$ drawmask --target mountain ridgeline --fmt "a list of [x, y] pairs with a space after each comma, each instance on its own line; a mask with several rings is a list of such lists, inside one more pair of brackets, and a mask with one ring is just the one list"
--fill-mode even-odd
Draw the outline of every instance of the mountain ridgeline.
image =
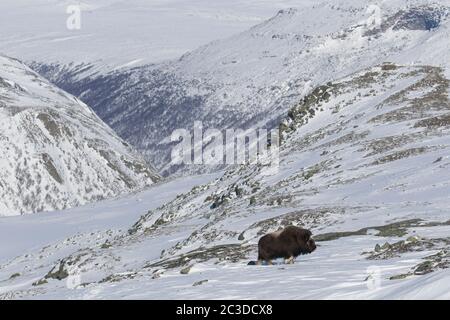
[[[442, 66], [448, 65], [447, 57], [438, 53], [449, 48], [448, 7], [441, 3], [431, 3], [423, 1], [412, 1], [407, 7], [403, 1], [395, 1], [384, 4], [381, 8], [379, 25], [369, 25], [372, 13], [368, 12], [369, 2], [342, 1], [335, 4], [324, 2], [304, 10], [291, 9], [281, 10], [276, 16], [246, 31], [226, 39], [215, 41], [184, 55], [180, 59], [163, 63], [119, 70], [103, 74], [89, 74], [89, 64], [69, 66], [36, 61], [32, 64], [33, 68], [57, 85], [87, 102], [104, 121], [108, 124], [125, 140], [135, 147], [165, 176], [182, 171], [186, 168], [173, 166], [170, 162], [170, 134], [177, 128], [192, 129], [194, 120], [202, 121], [204, 128], [247, 128], [259, 126], [274, 127], [280, 122], [290, 107], [315, 87], [385, 61]], [[325, 24], [320, 21], [334, 21]]]

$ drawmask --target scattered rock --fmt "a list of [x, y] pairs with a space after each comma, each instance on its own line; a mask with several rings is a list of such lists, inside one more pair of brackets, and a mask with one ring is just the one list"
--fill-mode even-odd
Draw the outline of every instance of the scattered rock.
[[209, 281], [205, 279], [205, 280], [198, 281], [193, 284], [193, 286], [198, 286], [208, 282]]
[[68, 271], [65, 268], [65, 262], [66, 261], [62, 260], [59, 265], [60, 266], [55, 266], [52, 270], [48, 272], [44, 279], [51, 279], [62, 280], [68, 277], [69, 275]]
[[49, 282], [45, 279], [41, 279], [37, 281], [32, 284], [32, 286], [38, 286], [43, 285], [48, 283]]
[[377, 226], [364, 228], [354, 231], [335, 232], [316, 235], [314, 237], [316, 241], [329, 241], [338, 239], [344, 237], [362, 235], [367, 235], [369, 230], [374, 229], [378, 231], [377, 236], [384, 237], [401, 237], [407, 234], [407, 228], [422, 226], [427, 226], [432, 223], [436, 224], [432, 222], [428, 224], [424, 224], [421, 219], [409, 219], [411, 220], [406, 220], [389, 224], [382, 226]]
[[192, 267], [192, 265], [190, 265], [186, 267], [181, 269], [180, 272], [180, 273], [185, 275], [189, 273]]
[[104, 244], [103, 242], [102, 246], [101, 244], [101, 249], [107, 249], [111, 247], [112, 245], [107, 239]]
[[19, 273], [15, 273], [11, 275], [9, 279], [11, 280], [21, 276], [21, 274]]

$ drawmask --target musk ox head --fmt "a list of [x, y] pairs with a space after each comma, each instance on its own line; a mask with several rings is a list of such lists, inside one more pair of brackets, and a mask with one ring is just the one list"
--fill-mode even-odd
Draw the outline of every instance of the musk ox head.
[[316, 248], [315, 242], [312, 238], [312, 234], [309, 230], [293, 226], [289, 226], [276, 232], [270, 233], [261, 238], [258, 243], [258, 259], [259, 261], [263, 260], [268, 261], [279, 258], [291, 259], [300, 255], [312, 253]]
[[301, 254], [307, 254], [311, 253], [316, 249], [316, 245], [314, 239], [312, 238], [312, 234], [310, 230], [300, 228], [296, 227], [293, 228], [296, 228], [297, 242], [299, 246], [301, 249]]

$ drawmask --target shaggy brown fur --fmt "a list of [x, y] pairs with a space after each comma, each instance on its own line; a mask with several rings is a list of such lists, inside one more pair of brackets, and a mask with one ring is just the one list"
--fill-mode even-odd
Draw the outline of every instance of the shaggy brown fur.
[[258, 243], [258, 262], [267, 261], [270, 265], [272, 259], [283, 258], [288, 260], [288, 263], [293, 263], [295, 257], [302, 254], [308, 254], [314, 251], [316, 247], [314, 240], [311, 238], [312, 234], [309, 230], [293, 226], [289, 226], [276, 232], [270, 233], [262, 237], [261, 238]]

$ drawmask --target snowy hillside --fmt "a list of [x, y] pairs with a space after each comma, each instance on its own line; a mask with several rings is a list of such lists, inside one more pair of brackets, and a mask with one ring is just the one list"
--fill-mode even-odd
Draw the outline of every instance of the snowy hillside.
[[49, 83], [19, 61], [0, 56], [0, 216], [12, 215], [67, 208], [114, 196], [152, 184], [158, 177], [140, 156], [136, 155], [130, 146], [123, 141], [106, 125], [99, 119], [89, 107], [77, 99]]
[[[0, 53], [19, 58], [28, 64], [33, 61], [55, 65], [73, 70], [82, 65], [89, 66], [83, 76], [99, 72], [103, 73], [117, 68], [121, 69], [178, 58], [183, 54], [213, 40], [224, 38], [247, 29], [273, 15], [277, 10], [291, 6], [297, 6], [307, 2], [303, 0], [301, 4], [294, 0], [267, 1], [263, 0], [230, 0], [226, 1], [192, 0], [87, 0], [80, 1], [62, 0], [1, 0], [0, 5], [0, 12], [9, 13], [3, 17], [0, 32]], [[67, 29], [67, 21], [71, 16], [70, 6], [79, 6], [81, 12], [80, 29]]]
[[[212, 176], [178, 178], [168, 183], [153, 186], [146, 192], [77, 209], [62, 215], [58, 228], [46, 222], [60, 216], [55, 213], [38, 220], [35, 216], [0, 219], [0, 237], [17, 240], [21, 245], [13, 249], [1, 242], [0, 281], [0, 298], [223, 298], [275, 298], [298, 299], [325, 298], [448, 298], [450, 229], [449, 213], [450, 159], [450, 80], [441, 67], [421, 65], [381, 64], [320, 85], [290, 107], [280, 125], [283, 133], [279, 169], [275, 171], [263, 166], [240, 166]], [[247, 262], [256, 257], [256, 242], [261, 235], [290, 224], [304, 226], [312, 230], [318, 246], [314, 254], [298, 257], [295, 265], [247, 266]], [[18, 235], [29, 229], [47, 236], [36, 241]], [[86, 216], [99, 223], [86, 223]]]
[[[273, 126], [286, 113], [290, 106], [316, 86], [386, 61], [408, 64], [422, 64], [448, 67], [448, 58], [445, 53], [450, 50], [449, 17], [449, 4], [446, 0], [433, 3], [426, 1], [390, 1], [379, 5], [379, 12], [371, 7], [371, 1], [347, 1], [331, 2], [327, 1], [299, 9], [284, 9], [272, 18], [232, 37], [212, 42], [182, 56], [179, 60], [119, 71], [97, 77], [80, 79], [78, 71], [71, 73], [57, 66], [36, 63], [34, 67], [52, 81], [90, 104], [99, 116], [123, 138], [135, 147], [160, 170], [165, 174], [170, 174], [179, 168], [171, 167], [169, 137], [173, 130], [179, 128], [191, 129], [195, 120], [202, 120], [205, 128], [245, 128], [260, 125]], [[379, 24], [371, 24], [380, 16]]]

